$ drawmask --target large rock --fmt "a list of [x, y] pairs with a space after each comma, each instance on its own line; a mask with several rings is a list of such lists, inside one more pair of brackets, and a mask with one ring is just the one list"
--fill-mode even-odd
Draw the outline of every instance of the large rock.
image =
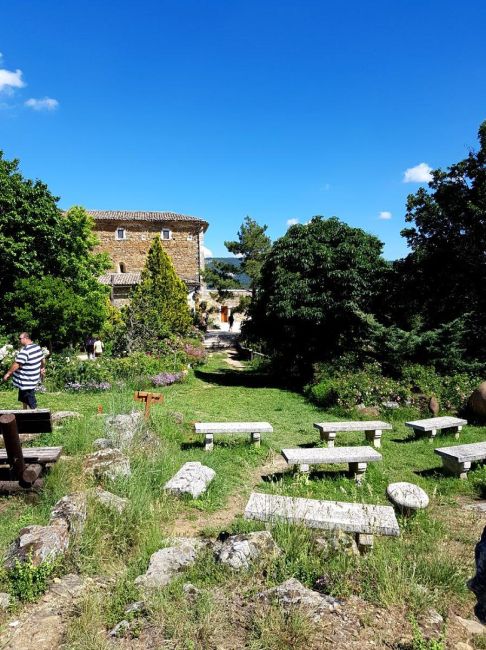
[[87, 510], [86, 503], [87, 501], [85, 493], [73, 493], [63, 497], [55, 504], [54, 508], [51, 512], [50, 525], [56, 525], [60, 520], [66, 522], [70, 534], [79, 534], [83, 530], [87, 515]]
[[19, 536], [9, 548], [6, 555], [4, 566], [8, 569], [14, 568], [16, 561], [23, 562], [30, 559], [35, 567], [46, 561], [51, 561], [65, 553], [69, 545], [69, 531], [67, 522], [63, 520], [57, 520], [56, 525], [46, 526], [32, 525], [22, 529], [19, 534]]
[[474, 415], [480, 419], [486, 419], [486, 381], [480, 384], [478, 388], [474, 390], [470, 397], [468, 401], [468, 408]]
[[423, 509], [427, 507], [429, 503], [429, 497], [423, 489], [414, 484], [406, 482], [398, 482], [387, 485], [387, 495], [394, 505], [398, 507], [404, 514], [410, 514], [420, 509]]
[[204, 541], [194, 538], [174, 538], [170, 540], [171, 546], [159, 550], [151, 556], [148, 569], [146, 573], [136, 578], [135, 585], [143, 591], [149, 591], [159, 589], [167, 585], [178, 572], [195, 562], [198, 553], [204, 546]]
[[104, 490], [98, 486], [95, 490], [90, 490], [90, 494], [93, 498], [104, 506], [121, 514], [125, 509], [129, 503], [128, 499], [120, 497], [108, 491]]
[[92, 446], [95, 450], [98, 450], [112, 448], [115, 446], [112, 440], [111, 440], [107, 438], [98, 438], [93, 441]]
[[129, 459], [118, 449], [102, 449], [85, 457], [83, 465], [84, 471], [87, 475], [92, 476], [97, 479], [107, 478], [112, 480], [121, 477], [127, 477], [131, 475]]
[[483, 530], [480, 540], [475, 548], [476, 575], [468, 582], [468, 586], [475, 595], [477, 599], [477, 603], [474, 610], [477, 617], [483, 624], [486, 624], [486, 526]]
[[235, 535], [231, 536], [225, 540], [215, 554], [217, 560], [224, 564], [228, 565], [234, 569], [248, 569], [251, 563], [262, 555], [271, 556], [278, 555], [281, 551], [274, 541], [271, 535], [268, 531], [253, 532], [255, 533]]
[[200, 462], [186, 462], [179, 470], [164, 486], [164, 490], [177, 495], [181, 495], [188, 494], [194, 498], [196, 498], [206, 491], [207, 487], [216, 475], [214, 470], [201, 464]]
[[124, 450], [130, 447], [133, 442], [135, 436], [141, 429], [143, 421], [143, 414], [140, 410], [127, 414], [123, 414], [107, 417], [105, 422], [107, 437], [112, 440], [117, 448]]
[[428, 409], [430, 413], [431, 413], [433, 417], [437, 417], [439, 413], [440, 407], [438, 400], [435, 396], [432, 396], [429, 401], [428, 405]]
[[280, 585], [257, 595], [260, 599], [266, 601], [276, 601], [278, 604], [286, 609], [292, 608], [296, 606], [302, 608], [306, 615], [316, 621], [326, 614], [337, 609], [342, 602], [328, 595], [318, 593], [307, 588], [295, 578], [291, 578]]
[[57, 411], [59, 412], [54, 412], [51, 417], [53, 423], [55, 424], [60, 422], [65, 419], [81, 418], [81, 414], [79, 412], [73, 411]]

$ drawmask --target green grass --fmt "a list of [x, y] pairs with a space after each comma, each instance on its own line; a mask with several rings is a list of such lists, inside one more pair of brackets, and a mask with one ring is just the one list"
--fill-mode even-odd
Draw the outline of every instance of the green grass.
[[[131, 502], [124, 515], [116, 515], [90, 499], [85, 531], [74, 543], [64, 561], [64, 569], [89, 575], [109, 575], [115, 581], [94, 614], [92, 604], [83, 601], [79, 614], [70, 629], [71, 647], [106, 647], [99, 626], [112, 626], [122, 618], [125, 605], [138, 597], [132, 581], [146, 569], [150, 555], [159, 548], [178, 520], [197, 522], [199, 531], [220, 532], [215, 515], [235, 497], [247, 498], [254, 482], [259, 491], [302, 497], [386, 504], [385, 487], [393, 481], [410, 481], [423, 487], [431, 498], [431, 507], [410, 520], [400, 518], [401, 538], [376, 538], [372, 553], [359, 558], [340, 551], [324, 556], [315, 545], [316, 532], [281, 524], [272, 531], [283, 553], [266, 566], [257, 565], [241, 577], [219, 566], [209, 552], [174, 585], [162, 591], [152, 605], [151, 620], [182, 647], [209, 647], [221, 625], [219, 613], [222, 604], [214, 604], [211, 589], [236, 589], [250, 599], [257, 589], [275, 585], [293, 575], [309, 586], [322, 578], [329, 592], [340, 597], [355, 594], [380, 605], [406, 604], [412, 612], [431, 605], [444, 612], [453, 603], [472, 602], [464, 583], [470, 575], [477, 527], [464, 523], [464, 512], [457, 506], [457, 498], [483, 496], [486, 479], [486, 466], [473, 467], [466, 482], [444, 474], [434, 447], [458, 444], [454, 437], [440, 434], [432, 444], [426, 438], [414, 438], [403, 422], [416, 414], [391, 412], [393, 431], [382, 434], [382, 462], [370, 464], [361, 487], [347, 477], [342, 466], [311, 474], [308, 480], [287, 470], [259, 483], [256, 471], [283, 447], [320, 443], [313, 422], [342, 418], [345, 414], [326, 411], [308, 402], [302, 395], [270, 385], [254, 371], [232, 371], [218, 354], [184, 383], [162, 389], [165, 404], [154, 406], [148, 428], [153, 439], [142, 438], [130, 453], [132, 477], [102, 485]], [[59, 460], [48, 477], [42, 494], [0, 498], [0, 552], [4, 551], [23, 526], [33, 523], [46, 524], [53, 504], [64, 494], [93, 486], [81, 473], [82, 455], [92, 452], [92, 440], [103, 436], [103, 418], [97, 413], [100, 404], [104, 414], [115, 414], [141, 408], [130, 390], [97, 394], [52, 393], [39, 396], [39, 406], [56, 410], [78, 410], [84, 418], [69, 421], [31, 444], [62, 445], [67, 458]], [[283, 648], [290, 638], [304, 643], [311, 633], [298, 616], [289, 618], [271, 607], [266, 617], [256, 619], [246, 638], [247, 648]], [[260, 449], [249, 445], [247, 436], [230, 440], [216, 435], [213, 453], [204, 452], [201, 439], [193, 435], [193, 421], [270, 421], [275, 433], [263, 437]], [[200, 461], [216, 470], [216, 477], [205, 495], [193, 501], [166, 496], [161, 487], [186, 461]], [[181, 590], [181, 583], [188, 580], [208, 592], [187, 619], [180, 614], [186, 596]], [[460, 444], [486, 440], [486, 428], [466, 426], [461, 433]], [[242, 510], [224, 526], [233, 533], [262, 528], [241, 518]], [[366, 445], [362, 433], [338, 433], [336, 445]], [[16, 408], [16, 395], [12, 390], [0, 392], [0, 408]]]

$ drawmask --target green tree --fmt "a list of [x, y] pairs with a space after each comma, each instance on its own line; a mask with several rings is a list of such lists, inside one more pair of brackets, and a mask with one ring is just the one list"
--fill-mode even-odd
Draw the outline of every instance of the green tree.
[[208, 287], [215, 292], [210, 294], [216, 301], [222, 303], [226, 300], [234, 297], [233, 289], [241, 288], [241, 284], [237, 278], [235, 266], [229, 263], [218, 260], [211, 260], [204, 270], [203, 275], [204, 280]]
[[271, 248], [271, 239], [266, 235], [267, 225], [261, 226], [254, 220], [247, 215], [237, 234], [238, 239], [233, 241], [224, 241], [225, 245], [229, 252], [241, 257], [241, 271], [250, 277], [251, 285], [251, 289], [254, 296], [260, 277], [262, 265]]
[[373, 309], [381, 275], [387, 266], [381, 256], [382, 243], [375, 237], [359, 229], [352, 228], [335, 218], [314, 217], [309, 224], [292, 226], [283, 237], [275, 242], [263, 265], [257, 295], [250, 308], [251, 317], [245, 328], [245, 334], [251, 341], [260, 341], [264, 351], [292, 371], [302, 375], [309, 373], [311, 364], [318, 361], [333, 361], [344, 354], [352, 352], [357, 363], [370, 355], [370, 327], [367, 316]]
[[403, 326], [407, 326], [407, 315], [421, 315], [421, 331], [450, 329], [449, 325], [454, 321], [462, 328], [463, 339], [460, 345], [467, 358], [486, 361], [486, 341], [484, 334], [486, 326], [486, 254], [486, 120], [479, 128], [479, 150], [470, 152], [465, 159], [444, 170], [434, 170], [428, 189], [422, 188], [408, 197], [406, 220], [413, 225], [401, 231], [412, 251], [407, 258], [396, 263], [397, 280], [393, 297], [397, 297], [398, 307], [393, 315]]
[[161, 342], [175, 335], [185, 336], [191, 330], [192, 319], [187, 300], [187, 289], [184, 283], [177, 275], [168, 254], [164, 251], [159, 238], [154, 238], [146, 259], [146, 263], [141, 275], [141, 282], [133, 290], [130, 303], [123, 312], [123, 333], [118, 347], [129, 353], [135, 350], [142, 350], [149, 351], [157, 348]]

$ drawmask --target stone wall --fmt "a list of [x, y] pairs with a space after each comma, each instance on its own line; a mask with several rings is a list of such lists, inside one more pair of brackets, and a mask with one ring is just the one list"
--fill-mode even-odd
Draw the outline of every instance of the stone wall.
[[[177, 273], [181, 279], [196, 283], [200, 283], [201, 249], [203, 236], [200, 224], [193, 224], [189, 222], [169, 221], [120, 221], [101, 219], [96, 221], [95, 232], [101, 243], [95, 248], [96, 252], [107, 252], [113, 262], [112, 272], [120, 271], [120, 264], [124, 265], [123, 272], [135, 272], [143, 269], [148, 251], [154, 237], [160, 237], [162, 229], [171, 229], [171, 240], [161, 240], [162, 245], [171, 258]], [[126, 232], [126, 240], [119, 240], [115, 238], [117, 228], [124, 228]]]

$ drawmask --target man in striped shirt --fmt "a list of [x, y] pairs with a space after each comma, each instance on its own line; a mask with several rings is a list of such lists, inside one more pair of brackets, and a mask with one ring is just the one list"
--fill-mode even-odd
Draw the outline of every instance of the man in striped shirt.
[[13, 386], [19, 389], [18, 396], [18, 401], [22, 402], [24, 409], [35, 409], [37, 405], [35, 392], [35, 388], [39, 382], [41, 375], [43, 376], [45, 372], [45, 362], [44, 355], [39, 345], [33, 343], [27, 331], [20, 334], [19, 339], [23, 347], [18, 353], [14, 362], [3, 378], [5, 382], [13, 375]]

